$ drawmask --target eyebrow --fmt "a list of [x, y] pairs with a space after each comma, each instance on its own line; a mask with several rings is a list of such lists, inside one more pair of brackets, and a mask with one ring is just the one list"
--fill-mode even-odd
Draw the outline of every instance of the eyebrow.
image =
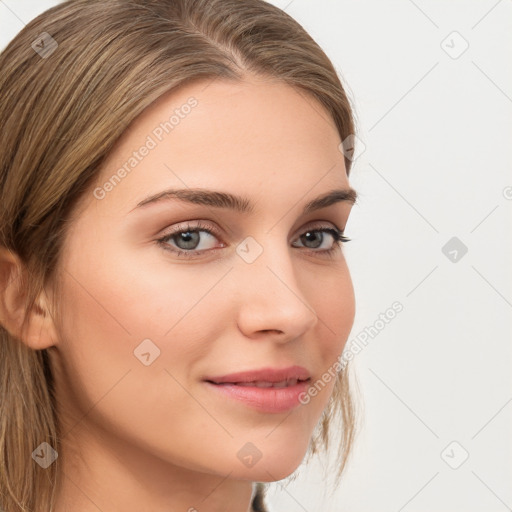
[[[233, 210], [239, 213], [252, 213], [254, 210], [254, 205], [245, 197], [235, 195], [230, 193], [199, 188], [170, 189], [157, 193], [146, 198], [139, 202], [130, 212], [140, 208], [144, 208], [150, 205], [173, 199], [193, 204], [209, 206], [219, 208], [225, 208]], [[329, 206], [339, 202], [348, 202], [355, 205], [357, 198], [357, 193], [354, 189], [350, 187], [346, 189], [334, 189], [308, 202], [303, 209], [303, 215]]]

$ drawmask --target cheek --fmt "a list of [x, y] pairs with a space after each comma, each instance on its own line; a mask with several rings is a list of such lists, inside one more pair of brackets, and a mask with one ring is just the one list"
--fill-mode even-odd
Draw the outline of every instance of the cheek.
[[344, 264], [323, 277], [321, 281], [316, 280], [311, 289], [311, 297], [314, 297], [314, 304], [311, 304], [318, 316], [318, 327], [322, 334], [319, 338], [324, 358], [324, 364], [332, 365], [342, 352], [352, 328], [355, 316], [355, 299], [353, 286], [348, 267]]
[[[216, 428], [211, 419], [191, 396], [192, 373], [197, 361], [207, 358], [212, 345], [211, 340], [220, 334], [214, 327], [225, 325], [216, 315], [216, 310], [223, 308], [215, 299], [215, 294], [207, 294], [225, 271], [188, 272], [178, 265], [174, 271], [156, 272], [154, 267], [131, 266], [129, 257], [120, 258], [123, 264], [114, 265], [103, 256], [100, 268], [95, 272], [77, 260], [69, 261], [61, 289], [60, 357], [64, 370], [57, 386], [65, 408], [64, 419], [85, 429], [92, 424], [101, 425], [121, 437], [152, 451], [167, 450], [184, 466], [192, 454], [187, 452], [187, 435]], [[172, 439], [183, 439], [184, 451], [174, 446]], [[220, 428], [219, 436], [226, 435]]]
[[[73, 382], [80, 382], [75, 386], [87, 394], [87, 403], [94, 403], [120, 378], [128, 371], [137, 372], [147, 384], [162, 387], [151, 379], [166, 369], [181, 382], [188, 381], [190, 369], [196, 360], [206, 357], [211, 349], [211, 340], [221, 333], [215, 330], [224, 324], [218, 320], [218, 315], [225, 307], [214, 293], [210, 293], [225, 272], [224, 267], [209, 267], [207, 272], [189, 265], [171, 264], [163, 257], [156, 264], [137, 257], [137, 251], [125, 252], [98, 239], [97, 246], [102, 248], [101, 254], [76, 247], [69, 250], [70, 258], [64, 262], [63, 280], [61, 284], [61, 302], [59, 331], [61, 336], [60, 350]], [[169, 373], [163, 379], [169, 382]]]
[[327, 404], [334, 389], [335, 383], [339, 376], [340, 358], [349, 336], [353, 325], [355, 314], [355, 299], [353, 286], [348, 267], [344, 264], [331, 271], [314, 284], [310, 296], [315, 298], [313, 306], [318, 316], [318, 333], [314, 340], [315, 345], [310, 352], [319, 356], [318, 367], [320, 371], [312, 381], [308, 394], [305, 399], [314, 411], [314, 416], [320, 417]]

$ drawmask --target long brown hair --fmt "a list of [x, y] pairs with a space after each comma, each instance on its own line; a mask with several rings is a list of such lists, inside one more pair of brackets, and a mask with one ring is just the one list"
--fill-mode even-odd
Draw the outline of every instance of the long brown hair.
[[[0, 54], [0, 248], [17, 255], [26, 272], [19, 275], [19, 286], [26, 290], [24, 312], [37, 308], [37, 299], [58, 271], [59, 254], [74, 207], [98, 175], [98, 169], [118, 139], [139, 114], [164, 93], [193, 80], [242, 80], [247, 72], [282, 81], [320, 103], [334, 121], [342, 141], [355, 132], [353, 116], [347, 95], [330, 60], [299, 23], [280, 9], [260, 0], [70, 0], [50, 9], [27, 24]], [[59, 433], [51, 370], [47, 350], [32, 350], [4, 325], [0, 325], [0, 504], [6, 512], [23, 511], [47, 512], [53, 510], [55, 490], [59, 480], [60, 458], [43, 471], [32, 459], [32, 452], [44, 441], [59, 451]], [[309, 446], [309, 455], [329, 446], [329, 428], [339, 415], [335, 428], [340, 429], [338, 475], [344, 470], [355, 436], [355, 410], [346, 366], [337, 376], [334, 392]], [[6, 272], [0, 269], [0, 286], [6, 289]], [[345, 156], [346, 170], [350, 173], [351, 160]]]

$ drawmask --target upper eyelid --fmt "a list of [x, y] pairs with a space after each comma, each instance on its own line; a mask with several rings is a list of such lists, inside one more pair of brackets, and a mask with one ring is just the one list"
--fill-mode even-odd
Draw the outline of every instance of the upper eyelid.
[[[215, 237], [221, 236], [220, 230], [216, 228], [211, 224], [206, 223], [201, 220], [190, 220], [177, 224], [179, 226], [163, 233], [158, 239], [166, 238], [180, 232], [184, 232], [188, 230], [193, 231], [204, 231], [211, 232]], [[314, 230], [328, 229], [330, 228], [339, 231], [342, 235], [344, 232], [344, 228], [337, 227], [337, 224], [331, 221], [312, 221], [300, 229], [305, 230], [309, 229]], [[329, 222], [330, 225], [322, 224], [326, 222]]]

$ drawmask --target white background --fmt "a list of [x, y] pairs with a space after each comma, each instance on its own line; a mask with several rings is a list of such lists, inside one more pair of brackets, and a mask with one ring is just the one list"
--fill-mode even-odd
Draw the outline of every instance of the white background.
[[[319, 462], [300, 469], [298, 477], [284, 488], [276, 482], [268, 500], [274, 512], [477, 512], [512, 511], [512, 388], [511, 384], [512, 278], [512, 172], [512, 4], [511, 0], [401, 1], [272, 0], [303, 25], [332, 60], [354, 103], [363, 153], [355, 161], [350, 181], [361, 197], [353, 209], [345, 234], [353, 240], [344, 247], [355, 287], [357, 314], [349, 342], [370, 326], [397, 300], [405, 307], [353, 358], [364, 406], [364, 422], [356, 444], [356, 452], [337, 491], [330, 495]], [[0, 44], [2, 48], [32, 18], [58, 1], [0, 0]], [[455, 236], [460, 246], [446, 256], [441, 249]], [[462, 243], [468, 251], [462, 256]]]

